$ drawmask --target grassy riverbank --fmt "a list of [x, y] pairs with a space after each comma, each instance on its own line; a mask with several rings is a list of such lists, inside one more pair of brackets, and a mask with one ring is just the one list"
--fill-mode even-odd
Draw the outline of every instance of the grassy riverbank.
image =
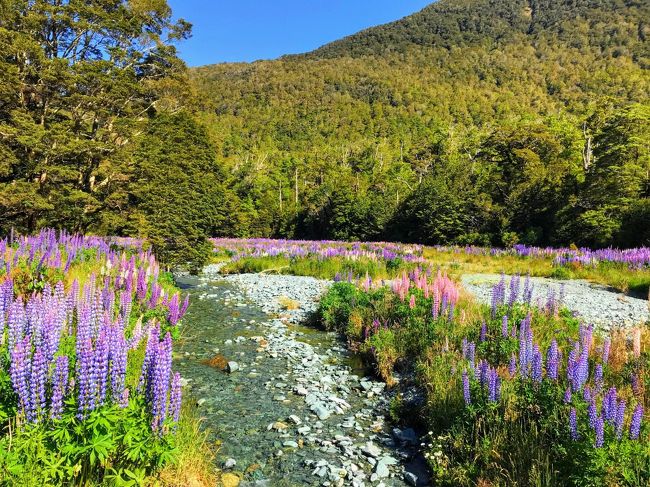
[[38, 235], [1, 241], [0, 292], [0, 485], [214, 485], [216, 477], [212, 461], [213, 455], [200, 428], [198, 414], [187, 404], [181, 405], [181, 380], [171, 369], [173, 341], [181, 335], [183, 316], [188, 304], [174, 286], [171, 275], [162, 271], [155, 259], [138, 240], [74, 236], [45, 231]]
[[[650, 364], [650, 335], [646, 327], [605, 337], [577, 322], [551, 298], [543, 309], [531, 306], [526, 286], [498, 284], [492, 307], [482, 306], [464, 298], [452, 281], [435, 273], [433, 277], [405, 276], [389, 288], [366, 289], [347, 283], [336, 283], [321, 301], [320, 316], [326, 327], [345, 333], [352, 346], [358, 349], [389, 384], [396, 384], [395, 374], [402, 379], [396, 388], [413, 384], [425, 392], [425, 402], [416, 405], [398, 395], [392, 407], [398, 421], [420, 420], [420, 427], [429, 432], [425, 452], [437, 483], [444, 485], [646, 485], [650, 480], [650, 428], [643, 414], [650, 406], [647, 393]], [[523, 297], [524, 304], [509, 299], [513, 293]]]
[[568, 263], [564, 265], [557, 265], [552, 256], [524, 256], [513, 254], [496, 255], [469, 253], [451, 250], [443, 250], [432, 247], [424, 247], [423, 256], [432, 266], [439, 267], [451, 275], [458, 276], [463, 274], [486, 273], [504, 273], [510, 275], [517, 274], [524, 275], [529, 274], [534, 277], [545, 277], [561, 279], [584, 279], [596, 283], [605, 285], [624, 292], [631, 292], [641, 296], [647, 296], [650, 288], [650, 267], [630, 267], [622, 263], [598, 262], [593, 265], [583, 265], [576, 263]]
[[225, 274], [252, 273], [259, 272], [310, 276], [323, 279], [354, 280], [363, 279], [367, 275], [375, 280], [394, 278], [405, 270], [409, 271], [418, 266], [431, 266], [441, 269], [449, 275], [458, 278], [464, 274], [487, 273], [494, 274], [498, 273], [527, 275], [560, 279], [583, 279], [642, 297], [648, 296], [650, 285], [650, 267], [632, 268], [620, 263], [602, 262], [587, 266], [573, 263], [562, 265], [555, 264], [553, 258], [541, 256], [495, 255], [471, 254], [424, 247], [421, 261], [411, 262], [396, 258], [388, 260], [360, 257], [353, 259], [342, 257], [320, 258], [316, 256], [248, 256], [232, 261], [226, 256], [222, 254], [215, 257], [214, 262], [228, 262], [221, 271]]
[[340, 257], [336, 257], [325, 259], [319, 259], [314, 257], [294, 258], [274, 256], [266, 257], [247, 257], [230, 262], [223, 267], [221, 272], [225, 274], [255, 273], [259, 272], [294, 275], [309, 276], [324, 279], [355, 280], [368, 275], [375, 279], [390, 279], [405, 270], [411, 270], [418, 265], [397, 259], [387, 261], [362, 258], [351, 260]]
[[[343, 333], [351, 344], [389, 385], [399, 388], [392, 409], [396, 421], [412, 422], [415, 417], [423, 430], [427, 432], [425, 452], [438, 485], [646, 485], [650, 480], [650, 429], [647, 418], [649, 404], [650, 334], [646, 325], [606, 336], [580, 322], [551, 294], [544, 305], [532, 305], [532, 287], [518, 277], [509, 284], [504, 280], [493, 289], [493, 306], [480, 305], [456, 285], [457, 278], [466, 273], [506, 273], [565, 279], [585, 279], [626, 291], [646, 294], [650, 280], [647, 249], [592, 251], [585, 249], [544, 249], [524, 247], [505, 249], [419, 247], [416, 261], [400, 261], [394, 256], [345, 254], [328, 256], [328, 243], [314, 243], [307, 253], [279, 242], [267, 241], [248, 250], [240, 242], [231, 255], [235, 259], [224, 267], [224, 272], [275, 272], [338, 280], [321, 300], [319, 318], [326, 327]], [[412, 392], [401, 395], [413, 386], [425, 395], [422, 404], [412, 400]], [[376, 285], [383, 278], [392, 278], [391, 287]]]

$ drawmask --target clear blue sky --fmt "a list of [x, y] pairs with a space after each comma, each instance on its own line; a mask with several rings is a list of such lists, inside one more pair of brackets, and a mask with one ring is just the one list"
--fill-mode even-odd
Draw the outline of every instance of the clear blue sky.
[[191, 67], [213, 63], [277, 58], [282, 55], [309, 51], [329, 42], [371, 26], [393, 21], [417, 11], [429, 4], [433, 0], [168, 0], [176, 18], [181, 17], [193, 24], [193, 38], [178, 45], [182, 57]]

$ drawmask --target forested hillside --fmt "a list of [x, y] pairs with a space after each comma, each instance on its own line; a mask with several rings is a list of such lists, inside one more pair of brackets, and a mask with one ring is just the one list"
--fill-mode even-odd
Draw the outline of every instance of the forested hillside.
[[650, 236], [638, 223], [650, 220], [649, 190], [650, 86], [648, 43], [650, 8], [648, 2], [612, 0], [592, 1], [442, 0], [405, 19], [358, 33], [304, 55], [254, 63], [205, 66], [191, 72], [197, 87], [201, 115], [242, 203], [238, 229], [242, 235], [282, 235], [360, 239], [384, 238], [435, 243], [575, 243], [595, 246], [648, 244]]
[[45, 226], [100, 233], [148, 237], [165, 261], [202, 260], [210, 253], [205, 236], [272, 236], [507, 245], [517, 243], [633, 246], [650, 243], [650, 57], [648, 45], [650, 6], [646, 1], [602, 0], [547, 1], [493, 0], [442, 0], [405, 19], [356, 34], [303, 55], [246, 64], [222, 64], [187, 70], [174, 47], [191, 33], [189, 23], [175, 20], [165, 1], [94, 0], [90, 2], [0, 0], [0, 230], [32, 232]]

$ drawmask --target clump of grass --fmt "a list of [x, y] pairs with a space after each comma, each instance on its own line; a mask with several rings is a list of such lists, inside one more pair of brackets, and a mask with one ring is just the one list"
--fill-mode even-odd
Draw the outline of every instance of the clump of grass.
[[224, 274], [253, 273], [272, 273], [307, 276], [331, 280], [357, 280], [367, 276], [375, 280], [388, 279], [400, 274], [405, 270], [413, 270], [417, 265], [400, 259], [380, 260], [361, 257], [353, 260], [342, 257], [319, 258], [313, 256], [288, 258], [283, 256], [263, 256], [261, 257], [244, 257], [233, 261], [224, 266], [220, 271]]
[[153, 486], [159, 484], [171, 487], [206, 487], [216, 485], [216, 480], [218, 476], [218, 471], [215, 466], [215, 459], [217, 452], [216, 446], [210, 444], [209, 437], [209, 431], [201, 426], [201, 420], [195, 406], [187, 400], [183, 405], [176, 435], [177, 447], [178, 452], [174, 463], [164, 467], [156, 477], [149, 479], [149, 484]]
[[288, 310], [296, 310], [300, 308], [300, 302], [296, 300], [294, 300], [285, 296], [281, 296], [279, 297], [278, 298], [278, 302], [283, 309]]

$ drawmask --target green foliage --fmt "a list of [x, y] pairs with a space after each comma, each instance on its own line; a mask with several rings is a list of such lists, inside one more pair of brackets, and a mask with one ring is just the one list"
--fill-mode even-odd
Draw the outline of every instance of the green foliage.
[[[6, 0], [0, 13], [0, 151], [2, 162], [0, 166], [0, 227], [5, 233], [12, 225], [24, 232], [48, 225], [76, 230], [86, 229], [96, 220], [97, 214], [113, 204], [112, 198], [128, 178], [129, 163], [121, 157], [122, 150], [138, 131], [142, 115], [156, 105], [165, 106], [165, 94], [183, 72], [184, 65], [177, 57], [172, 43], [189, 35], [189, 24], [172, 20], [171, 11], [165, 1], [146, 0], [137, 2], [117, 1], [74, 2]], [[178, 82], [176, 92], [182, 93], [182, 84]]]
[[228, 229], [228, 207], [225, 197], [226, 191], [221, 182], [221, 169], [216, 163], [204, 128], [187, 113], [182, 112], [174, 115], [158, 115], [150, 120], [132, 155], [136, 165], [132, 181], [127, 188], [126, 202], [127, 214], [115, 215], [124, 220], [119, 232], [146, 237], [156, 254], [166, 264], [183, 266], [196, 270], [206, 263], [213, 250], [206, 237]]
[[648, 141], [650, 84], [647, 42], [649, 8], [644, 3], [619, 0], [578, 1], [557, 5], [549, 0], [442, 0], [407, 18], [331, 43], [309, 54], [250, 64], [221, 64], [192, 70], [190, 83], [183, 63], [177, 58], [174, 43], [188, 36], [189, 24], [173, 20], [167, 3], [152, 0], [91, 3], [5, 0], [0, 15], [0, 231], [33, 229], [44, 226], [148, 237], [164, 263], [198, 269], [210, 253], [204, 236], [267, 236], [496, 245], [531, 244], [648, 245], [648, 232], [635, 231], [648, 217]]
[[649, 60], [646, 44], [648, 5], [617, 0], [579, 1], [557, 5], [549, 0], [530, 2], [503, 0], [442, 0], [405, 19], [358, 33], [308, 54], [255, 63], [207, 66], [191, 71], [197, 90], [204, 95], [198, 104], [217, 151], [229, 172], [232, 187], [242, 201], [236, 234], [250, 236], [292, 236], [312, 238], [381, 239], [489, 245], [583, 243], [594, 245], [641, 245], [648, 240], [623, 224], [628, 213], [641, 221], [648, 196], [647, 177], [638, 164], [613, 179], [624, 191], [608, 186], [606, 172], [595, 170], [600, 166], [620, 165], [631, 153], [648, 147], [647, 100], [650, 96]]
[[14, 431], [13, 436], [5, 435], [0, 439], [0, 476], [7, 485], [57, 485], [73, 482], [81, 485], [90, 481], [98, 483], [112, 479], [118, 486], [117, 477], [134, 478], [146, 476], [160, 469], [165, 463], [172, 462], [176, 455], [173, 435], [158, 437], [151, 434], [150, 419], [141, 403], [132, 399], [128, 407], [123, 409], [116, 405], [106, 406], [94, 411], [83, 421], [79, 420], [73, 406], [60, 420], [19, 428], [9, 425]]
[[[566, 371], [561, 367], [559, 382], [546, 379], [538, 383], [519, 377], [509, 380], [507, 369], [510, 356], [518, 354], [518, 338], [502, 337], [502, 317], [507, 314], [510, 330], [530, 314], [536, 342], [544, 352], [552, 340], [556, 339], [565, 354], [579, 333], [579, 322], [565, 309], [557, 316], [526, 305], [500, 306], [494, 317], [487, 306], [477, 308], [460, 301], [455, 320], [431, 318], [431, 302], [417, 289], [409, 290], [416, 300], [410, 302], [385, 289], [364, 291], [348, 284], [340, 283], [333, 285], [320, 303], [320, 317], [329, 328], [341, 331], [376, 365], [378, 373], [389, 382], [394, 369], [415, 371], [417, 384], [426, 392], [426, 404], [415, 414], [405, 403], [398, 387], [390, 412], [396, 421], [411, 422], [416, 416], [429, 435], [424, 450], [436, 485], [506, 485], [529, 486], [558, 485], [594, 486], [599, 485], [646, 485], [649, 479], [650, 453], [647, 444], [647, 424], [641, 434], [641, 441], [629, 439], [626, 432], [618, 440], [612, 424], [605, 424], [605, 447], [594, 448], [595, 435], [587, 420], [587, 402], [582, 399], [582, 392], [575, 392], [571, 405], [578, 409], [580, 440], [575, 442], [569, 434], [569, 407], [564, 401]], [[485, 359], [500, 371], [502, 379], [501, 400], [489, 402], [486, 388], [472, 378], [470, 384], [471, 404], [465, 405], [461, 374], [469, 365], [461, 353], [463, 338], [476, 343], [476, 360]], [[619, 368], [613, 364], [604, 366], [608, 386], [614, 384], [630, 404], [644, 403], [643, 395], [634, 397], [629, 389], [629, 377], [650, 364], [647, 353]], [[483, 321], [486, 325], [486, 341], [478, 339]], [[597, 336], [592, 349], [597, 352], [601, 338]]]

